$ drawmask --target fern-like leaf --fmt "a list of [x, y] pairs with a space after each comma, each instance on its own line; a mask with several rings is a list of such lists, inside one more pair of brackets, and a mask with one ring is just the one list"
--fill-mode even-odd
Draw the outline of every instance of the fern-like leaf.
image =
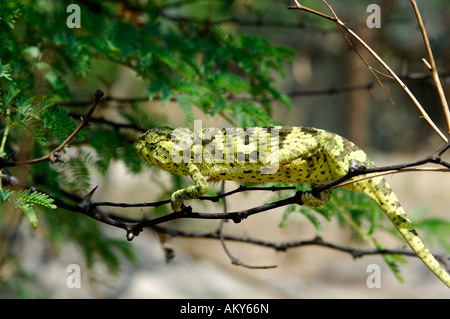
[[0, 195], [2, 202], [9, 200], [16, 208], [20, 208], [25, 215], [34, 229], [38, 226], [38, 221], [37, 216], [34, 209], [34, 205], [37, 204], [48, 208], [55, 209], [58, 207], [53, 204], [53, 199], [46, 194], [35, 191], [33, 192], [29, 189], [20, 191], [1, 190]]
[[[404, 278], [402, 276], [397, 263], [398, 262], [405, 264], [407, 263], [405, 259], [400, 255], [396, 254], [382, 254], [382, 257], [386, 263], [392, 271], [397, 280], [402, 283], [404, 282]], [[384, 249], [373, 237], [373, 241], [375, 245], [378, 250], [382, 250]]]
[[185, 121], [188, 126], [191, 126], [194, 120], [194, 116], [192, 106], [187, 95], [182, 94], [177, 96], [177, 101], [185, 117]]
[[37, 216], [35, 212], [32, 204], [23, 204], [19, 206], [19, 207], [29, 220], [32, 227], [36, 229], [38, 225], [38, 221]]
[[57, 206], [53, 204], [53, 199], [49, 197], [49, 195], [35, 191], [34, 192], [30, 194], [31, 191], [29, 189], [24, 191], [22, 197], [25, 202], [30, 203], [37, 204], [48, 208], [55, 209], [57, 208]]

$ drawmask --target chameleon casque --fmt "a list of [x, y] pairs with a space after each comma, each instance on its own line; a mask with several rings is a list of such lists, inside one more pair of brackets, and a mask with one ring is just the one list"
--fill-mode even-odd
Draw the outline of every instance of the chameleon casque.
[[[174, 192], [171, 197], [172, 210], [176, 212], [181, 210], [183, 201], [197, 198], [206, 193], [208, 189], [208, 182], [227, 180], [248, 182], [301, 183], [310, 183], [318, 185], [330, 182], [347, 174], [350, 166], [355, 161], [361, 166], [371, 168], [376, 166], [361, 149], [351, 142], [338, 135], [321, 129], [302, 127], [265, 127], [221, 129], [205, 128], [198, 130], [178, 129], [174, 130], [168, 127], [159, 127], [148, 131], [141, 135], [134, 144], [135, 149], [141, 158], [152, 165], [170, 172], [191, 177], [195, 185]], [[383, 177], [375, 177], [348, 184], [342, 188], [367, 195], [379, 205], [415, 253], [438, 278], [450, 288], [450, 277], [425, 246], [414, 228], [397, 198]], [[321, 206], [327, 203], [331, 195], [331, 189], [314, 196], [311, 192], [302, 193], [302, 203], [309, 206]]]

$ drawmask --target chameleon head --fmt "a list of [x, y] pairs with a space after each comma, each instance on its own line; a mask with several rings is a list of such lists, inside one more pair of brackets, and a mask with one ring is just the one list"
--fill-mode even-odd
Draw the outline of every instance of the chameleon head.
[[148, 131], [142, 134], [135, 142], [134, 147], [139, 156], [145, 161], [152, 165], [162, 169], [167, 170], [173, 165], [171, 158], [171, 152], [173, 144], [171, 140], [171, 135], [168, 128], [156, 128]]

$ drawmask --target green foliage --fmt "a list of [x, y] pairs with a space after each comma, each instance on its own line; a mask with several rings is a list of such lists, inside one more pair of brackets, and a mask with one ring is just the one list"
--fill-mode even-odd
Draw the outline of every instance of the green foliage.
[[410, 213], [411, 218], [414, 222], [415, 227], [420, 231], [427, 243], [429, 243], [431, 247], [437, 246], [442, 247], [448, 252], [450, 252], [450, 222], [444, 219], [433, 217], [426, 217], [425, 214], [427, 211], [427, 209], [423, 208], [414, 211]]
[[[384, 254], [382, 255], [383, 259], [389, 267], [399, 282], [403, 283], [405, 281], [404, 280], [398, 267], [398, 263], [406, 264], [407, 263], [404, 257], [400, 255], [396, 254]], [[374, 244], [377, 249], [381, 250], [385, 248], [379, 244], [375, 238], [371, 238]]]
[[36, 191], [32, 192], [28, 189], [21, 191], [13, 191], [5, 189], [0, 189], [0, 199], [3, 204], [8, 201], [12, 203], [16, 208], [20, 208], [26, 216], [34, 229], [38, 226], [38, 220], [33, 206], [36, 204], [52, 209], [56, 209], [56, 205], [52, 204], [54, 200], [47, 195]]

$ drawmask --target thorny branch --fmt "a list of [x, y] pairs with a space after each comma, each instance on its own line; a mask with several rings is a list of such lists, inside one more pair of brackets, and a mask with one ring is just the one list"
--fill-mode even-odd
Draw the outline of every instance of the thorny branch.
[[[250, 244], [273, 249], [277, 251], [284, 252], [290, 249], [314, 245], [328, 248], [347, 253], [351, 255], [355, 258], [360, 258], [367, 255], [386, 254], [395, 254], [414, 257], [416, 255], [408, 249], [357, 249], [343, 246], [328, 242], [317, 236], [312, 239], [278, 243], [259, 239], [247, 236], [236, 236], [224, 234], [221, 228], [215, 232], [190, 232], [166, 227], [159, 225], [167, 221], [182, 218], [191, 218], [196, 219], [209, 217], [208, 219], [226, 220], [231, 219], [235, 222], [239, 222], [250, 215], [244, 211], [240, 212], [215, 214], [209, 213], [199, 213], [193, 212], [187, 207], [181, 212], [169, 214], [165, 220], [156, 218], [151, 220], [138, 221], [117, 216], [97, 206], [93, 203], [86, 205], [86, 199], [91, 199], [92, 191], [87, 197], [83, 198], [75, 194], [68, 194], [72, 200], [77, 200], [79, 204], [70, 204], [63, 200], [34, 187], [25, 184], [3, 170], [2, 182], [7, 185], [16, 186], [46, 194], [54, 200], [54, 204], [63, 209], [69, 211], [82, 214], [103, 223], [114, 227], [121, 228], [127, 231], [127, 239], [131, 240], [141, 232], [144, 228], [148, 228], [160, 233], [164, 233], [173, 237], [182, 237], [202, 239], [218, 239], [223, 242], [230, 241]], [[300, 205], [299, 194], [293, 196], [294, 200], [290, 199], [278, 201], [273, 204], [273, 208], [282, 206], [292, 202], [296, 202]], [[229, 255], [233, 263], [239, 265], [249, 268], [256, 268], [260, 269], [271, 268], [275, 266], [249, 266]], [[156, 202], [158, 203], [138, 204], [125, 204], [124, 207], [158, 206], [164, 202]], [[434, 255], [445, 264], [450, 258], [445, 255]], [[261, 187], [258, 189], [274, 191], [277, 189], [271, 187], [265, 188]], [[237, 191], [246, 191], [245, 187], [240, 187]], [[241, 215], [239, 219], [234, 219], [236, 213]], [[216, 201], [217, 197], [208, 198], [212, 201]], [[260, 212], [268, 210], [262, 208]], [[229, 193], [236, 193], [236, 191]]]
[[[225, 241], [232, 241], [253, 244], [274, 249], [278, 251], [286, 251], [287, 249], [309, 245], [317, 245], [342, 251], [350, 254], [354, 257], [377, 254], [400, 254], [413, 257], [412, 251], [402, 249], [362, 250], [337, 245], [324, 241], [320, 236], [313, 239], [283, 243], [274, 243], [249, 237], [239, 237], [224, 234], [222, 225], [213, 233], [198, 233], [172, 229], [160, 225], [178, 219], [191, 219], [228, 220], [238, 223], [253, 215], [294, 204], [302, 205], [301, 198], [302, 192], [298, 191], [292, 196], [287, 198], [241, 211], [227, 212], [226, 205], [223, 213], [194, 212], [191, 207], [184, 207], [181, 212], [174, 212], [164, 216], [148, 219], [134, 220], [115, 215], [103, 207], [120, 207], [124, 208], [137, 207], [156, 207], [170, 203], [170, 200], [147, 203], [128, 203], [94, 202], [92, 198], [96, 188], [95, 188], [84, 198], [73, 194], [68, 194], [69, 198], [78, 204], [71, 204], [59, 198], [47, 193], [54, 200], [54, 204], [63, 209], [82, 214], [105, 224], [125, 230], [127, 239], [131, 240], [146, 228], [174, 236], [197, 238], [219, 239], [224, 247], [225, 251], [233, 263], [239, 265], [250, 268], [270, 268], [275, 266], [249, 266], [233, 257], [225, 245]], [[430, 155], [420, 160], [408, 163], [367, 169], [367, 168], [355, 165], [349, 169], [349, 173], [338, 179], [314, 189], [313, 192], [319, 192], [342, 185], [358, 176], [367, 178], [373, 177], [375, 173], [399, 173], [413, 170], [430, 170], [430, 168], [412, 168], [426, 164], [435, 164], [444, 166], [444, 169], [434, 169], [439, 171], [450, 172], [450, 163], [440, 158], [450, 145], [446, 145]], [[280, 187], [253, 187], [241, 186], [234, 190], [214, 196], [204, 196], [199, 199], [215, 202], [237, 193], [248, 191], [275, 191], [291, 189], [295, 190], [294, 186]], [[23, 183], [3, 169], [2, 182], [7, 185], [15, 186], [45, 193], [41, 190]], [[449, 257], [438, 256], [443, 262]]]
[[[228, 249], [225, 242], [232, 241], [262, 246], [280, 251], [310, 245], [322, 246], [351, 254], [354, 258], [376, 254], [399, 254], [409, 256], [416, 256], [411, 250], [395, 249], [384, 249], [362, 250], [342, 246], [324, 241], [320, 236], [307, 240], [277, 243], [244, 236], [234, 236], [225, 234], [223, 230], [224, 221], [229, 220], [238, 223], [250, 216], [288, 205], [296, 204], [302, 205], [301, 198], [302, 192], [298, 191], [293, 196], [246, 210], [228, 212], [225, 203], [223, 213], [194, 212], [191, 207], [186, 207], [180, 212], [150, 219], [134, 220], [115, 215], [104, 207], [156, 207], [170, 203], [170, 200], [147, 203], [128, 203], [96, 202], [92, 201], [96, 187], [87, 196], [83, 197], [70, 193], [63, 193], [65, 197], [77, 203], [72, 204], [61, 198], [48, 194], [54, 200], [54, 204], [60, 208], [87, 216], [105, 224], [126, 230], [127, 239], [131, 240], [146, 228], [175, 237], [183, 237], [213, 239], [220, 240], [225, 252], [233, 263], [250, 268], [270, 268], [274, 266], [249, 266], [235, 258]], [[367, 169], [356, 164], [349, 168], [349, 172], [344, 176], [312, 190], [317, 193], [355, 181], [355, 177], [368, 178], [377, 176], [373, 174], [387, 174], [400, 173], [415, 170], [430, 170], [450, 172], [450, 163], [443, 160], [441, 156], [449, 149], [449, 143], [434, 153], [422, 159], [409, 163]], [[2, 171], [1, 178], [3, 183], [45, 193], [33, 186], [28, 185], [18, 179], [7, 171], [7, 167], [23, 165], [29, 165], [45, 161], [57, 162], [61, 151], [68, 145], [84, 126], [88, 125], [90, 120], [103, 124], [116, 126], [118, 128], [131, 128], [137, 130], [143, 130], [137, 127], [118, 124], [102, 119], [91, 118], [92, 114], [103, 95], [102, 91], [97, 91], [89, 111], [75, 131], [62, 143], [47, 155], [40, 158], [22, 162], [10, 162], [8, 158], [1, 160], [0, 165]], [[418, 102], [396, 74], [389, 68], [373, 50], [369, 47], [338, 18], [325, 1], [333, 16], [329, 16], [305, 7], [296, 2], [296, 6], [292, 8], [306, 11], [330, 20], [336, 23], [364, 46], [388, 71], [410, 96], [419, 108], [423, 110]], [[164, 223], [182, 218], [199, 219], [213, 219], [220, 220], [220, 224], [216, 232], [190, 232], [162, 226]], [[215, 196], [204, 196], [199, 199], [215, 202], [240, 192], [261, 190], [268, 191], [276, 191], [288, 189], [294, 190], [296, 187], [251, 187], [241, 186], [235, 190]], [[424, 28], [417, 10], [416, 12], [429, 55], [432, 76], [439, 90], [439, 79]], [[121, 102], [146, 101], [148, 98], [124, 99], [107, 97], [103, 100], [115, 100]], [[416, 168], [425, 164], [435, 164], [445, 167], [436, 169], [430, 168]], [[448, 256], [436, 256], [444, 262], [450, 260]], [[434, 124], [423, 111], [424, 116], [430, 124], [436, 130]], [[356, 89], [371, 89], [371, 85], [355, 88]], [[339, 93], [339, 89], [335, 89], [328, 94]], [[445, 140], [441, 132], [437, 130], [438, 134]], [[415, 2], [410, 0], [416, 10]], [[86, 103], [73, 103], [77, 105]]]

